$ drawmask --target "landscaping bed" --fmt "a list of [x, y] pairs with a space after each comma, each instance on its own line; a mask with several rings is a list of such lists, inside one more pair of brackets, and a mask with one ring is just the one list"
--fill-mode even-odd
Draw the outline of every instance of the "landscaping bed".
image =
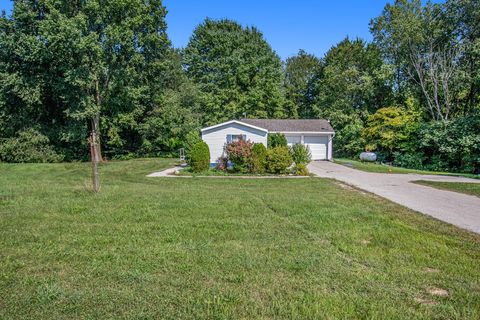
[[276, 178], [274, 177], [282, 178], [305, 177], [305, 178], [314, 176], [313, 174], [305, 175], [296, 175], [293, 171], [290, 173], [279, 174], [265, 173], [267, 172], [261, 173], [243, 173], [237, 172], [233, 170], [219, 170], [215, 168], [211, 168], [207, 170], [199, 172], [194, 172], [191, 167], [187, 167], [177, 171], [172, 175], [179, 176], [188, 176], [211, 177], [247, 177], [270, 178]]
[[272, 133], [268, 135], [268, 148], [262, 143], [254, 143], [248, 140], [242, 138], [225, 144], [222, 156], [217, 159], [213, 169], [212, 169], [210, 153], [208, 145], [203, 141], [198, 142], [188, 151], [189, 156], [187, 160], [189, 167], [183, 174], [211, 176], [212, 175], [267, 175], [288, 176], [292, 175], [299, 176], [309, 176], [310, 174], [307, 168], [308, 163], [311, 161], [311, 153], [307, 146], [299, 143], [287, 147], [287, 140], [284, 134], [278, 133]]

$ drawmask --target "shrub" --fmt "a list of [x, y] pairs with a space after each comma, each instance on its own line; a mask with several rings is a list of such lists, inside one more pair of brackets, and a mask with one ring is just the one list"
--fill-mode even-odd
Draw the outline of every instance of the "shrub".
[[306, 164], [296, 164], [294, 168], [293, 167], [293, 172], [297, 175], [304, 176], [308, 176], [310, 173], [308, 169]]
[[409, 168], [414, 169], [419, 169], [419, 170], [423, 169], [423, 154], [419, 153], [406, 153], [402, 154], [402, 153], [397, 152], [395, 153], [394, 154], [394, 158], [393, 165], [401, 167]]
[[193, 173], [194, 172], [200, 172], [208, 170], [210, 166], [210, 152], [207, 144], [203, 141], [201, 141], [194, 145], [193, 150], [192, 148], [191, 156], [189, 160], [189, 163], [192, 168]]
[[269, 133], [268, 136], [268, 144], [267, 142], [268, 148], [283, 147], [287, 147], [287, 140], [284, 134], [280, 133]]
[[188, 162], [191, 156], [194, 146], [198, 143], [202, 141], [198, 131], [192, 131], [188, 133], [187, 133], [184, 140], [183, 145], [185, 152], [185, 157], [187, 162]]
[[300, 143], [296, 143], [290, 148], [290, 152], [292, 156], [292, 158], [296, 165], [304, 164], [302, 165], [304, 165], [308, 164], [311, 160], [311, 154], [310, 150], [308, 146]]
[[287, 147], [276, 147], [267, 151], [267, 171], [271, 173], [286, 173], [287, 169], [292, 163], [293, 160]]
[[421, 152], [425, 157], [424, 163], [426, 169], [438, 171], [458, 171], [476, 173], [480, 172], [480, 115], [474, 116], [461, 117], [448, 121], [433, 121], [423, 124], [420, 129], [416, 140], [417, 144], [417, 152]]
[[0, 141], [0, 161], [23, 163], [27, 162], [36, 163], [59, 162], [63, 161], [64, 157], [63, 155], [57, 154], [51, 145], [49, 139], [44, 135], [32, 128], [19, 132], [16, 137], [8, 138]]
[[267, 151], [266, 147], [261, 143], [255, 143], [253, 146], [252, 150], [251, 171], [254, 173], [261, 173], [265, 172], [266, 161]]
[[249, 172], [251, 167], [252, 150], [253, 144], [252, 142], [241, 139], [240, 140], [231, 142], [226, 145], [225, 150], [228, 159], [232, 162], [233, 166], [233, 170], [242, 173]]
[[222, 171], [226, 171], [228, 167], [228, 158], [220, 156], [216, 161], [215, 169]]

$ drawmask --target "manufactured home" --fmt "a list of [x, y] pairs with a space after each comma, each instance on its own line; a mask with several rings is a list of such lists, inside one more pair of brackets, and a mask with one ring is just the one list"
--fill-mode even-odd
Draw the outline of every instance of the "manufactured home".
[[218, 158], [224, 155], [224, 146], [228, 143], [240, 139], [249, 140], [255, 143], [263, 143], [267, 148], [267, 141], [268, 133], [283, 133], [286, 137], [289, 146], [298, 143], [307, 145], [311, 152], [312, 160], [332, 160], [332, 140], [335, 133], [328, 120], [320, 119], [242, 119], [240, 120], [232, 120], [201, 129], [202, 137], [209, 147], [210, 151], [210, 162], [215, 163]]

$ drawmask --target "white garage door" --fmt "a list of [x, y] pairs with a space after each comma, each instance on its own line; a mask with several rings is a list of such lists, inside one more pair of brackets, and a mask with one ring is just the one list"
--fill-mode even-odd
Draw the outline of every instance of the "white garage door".
[[301, 143], [301, 136], [299, 135], [286, 135], [287, 142], [288, 146], [291, 146], [296, 143]]
[[304, 142], [309, 148], [311, 152], [312, 158], [312, 160], [323, 160], [327, 159], [327, 151], [328, 137], [326, 136], [305, 136], [304, 138]]

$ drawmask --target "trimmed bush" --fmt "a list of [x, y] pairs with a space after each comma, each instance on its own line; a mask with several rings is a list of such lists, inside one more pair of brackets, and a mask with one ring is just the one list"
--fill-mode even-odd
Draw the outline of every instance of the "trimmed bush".
[[48, 137], [42, 134], [38, 131], [32, 128], [22, 131], [20, 131], [16, 137], [0, 140], [0, 160], [5, 162], [26, 163], [44, 163], [59, 162], [63, 161], [64, 157], [63, 155], [57, 154], [51, 145]]
[[183, 143], [183, 146], [185, 150], [185, 157], [187, 162], [189, 162], [194, 146], [198, 143], [202, 141], [202, 140], [198, 131], [192, 131], [188, 133], [187, 134]]
[[252, 149], [251, 170], [252, 173], [264, 173], [265, 171], [266, 164], [267, 150], [265, 146], [261, 143], [255, 143]]
[[293, 168], [293, 172], [297, 175], [302, 176], [306, 176], [310, 175], [310, 173], [308, 169], [306, 164], [298, 164]]
[[268, 140], [267, 144], [269, 149], [277, 147], [287, 147], [288, 144], [285, 135], [282, 133], [269, 133], [268, 136]]
[[308, 146], [300, 143], [296, 143], [291, 147], [290, 148], [290, 152], [292, 156], [293, 162], [297, 165], [305, 165], [311, 162], [311, 154], [310, 150]]
[[286, 173], [288, 168], [292, 163], [292, 158], [290, 153], [287, 147], [276, 147], [267, 151], [267, 170], [268, 172], [277, 174], [282, 173]]
[[245, 173], [250, 171], [253, 143], [249, 141], [241, 140], [231, 142], [226, 145], [225, 150], [227, 157], [232, 163], [234, 171], [238, 172]]
[[208, 146], [204, 141], [201, 141], [194, 145], [193, 150], [192, 148], [191, 156], [189, 160], [189, 163], [192, 168], [193, 173], [194, 172], [200, 172], [208, 170], [210, 166], [210, 154]]

